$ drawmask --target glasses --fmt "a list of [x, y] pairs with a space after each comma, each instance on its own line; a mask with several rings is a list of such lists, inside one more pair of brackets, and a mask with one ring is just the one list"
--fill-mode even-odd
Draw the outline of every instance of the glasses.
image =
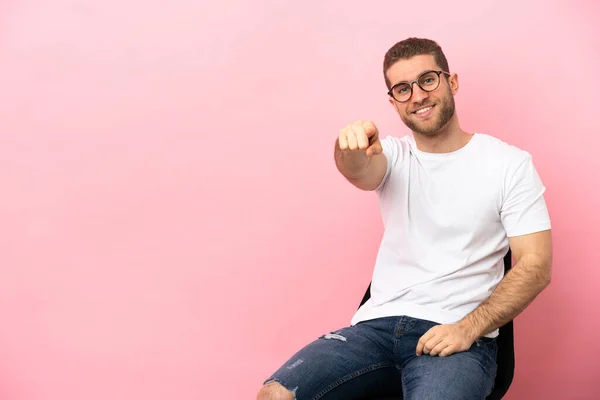
[[437, 71], [429, 70], [420, 74], [417, 79], [409, 82], [399, 82], [390, 89], [387, 94], [399, 102], [405, 102], [409, 100], [412, 94], [412, 86], [415, 82], [424, 92], [430, 92], [435, 90], [439, 87], [440, 81], [440, 76], [442, 73], [449, 76], [450, 73], [443, 71]]

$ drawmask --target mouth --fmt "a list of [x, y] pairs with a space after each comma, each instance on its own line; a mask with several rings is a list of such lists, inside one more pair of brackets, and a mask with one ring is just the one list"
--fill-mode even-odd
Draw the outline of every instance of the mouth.
[[422, 107], [411, 113], [413, 114], [420, 118], [424, 118], [428, 116], [432, 113], [432, 111], [435, 106], [436, 105], [431, 105], [423, 107]]

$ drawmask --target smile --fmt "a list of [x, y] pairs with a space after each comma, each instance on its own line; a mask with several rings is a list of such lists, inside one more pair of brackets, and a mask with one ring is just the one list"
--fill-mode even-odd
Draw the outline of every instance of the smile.
[[423, 117], [429, 115], [434, 106], [432, 105], [433, 106], [429, 106], [421, 108], [414, 112], [412, 113], [414, 114], [420, 116], [418, 117]]

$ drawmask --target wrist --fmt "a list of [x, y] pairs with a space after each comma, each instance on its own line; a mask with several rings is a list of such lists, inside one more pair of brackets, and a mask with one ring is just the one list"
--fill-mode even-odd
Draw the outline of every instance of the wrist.
[[458, 325], [465, 333], [468, 338], [473, 342], [474, 342], [482, 336], [483, 336], [483, 332], [479, 329], [467, 318], [465, 318], [458, 323]]

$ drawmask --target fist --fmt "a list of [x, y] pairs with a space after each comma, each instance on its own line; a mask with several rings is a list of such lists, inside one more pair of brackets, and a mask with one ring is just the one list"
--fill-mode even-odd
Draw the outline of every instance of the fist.
[[340, 149], [343, 150], [358, 151], [356, 150], [364, 151], [368, 157], [382, 153], [382, 147], [378, 135], [378, 131], [373, 122], [359, 120], [347, 126], [339, 131], [338, 137]]

